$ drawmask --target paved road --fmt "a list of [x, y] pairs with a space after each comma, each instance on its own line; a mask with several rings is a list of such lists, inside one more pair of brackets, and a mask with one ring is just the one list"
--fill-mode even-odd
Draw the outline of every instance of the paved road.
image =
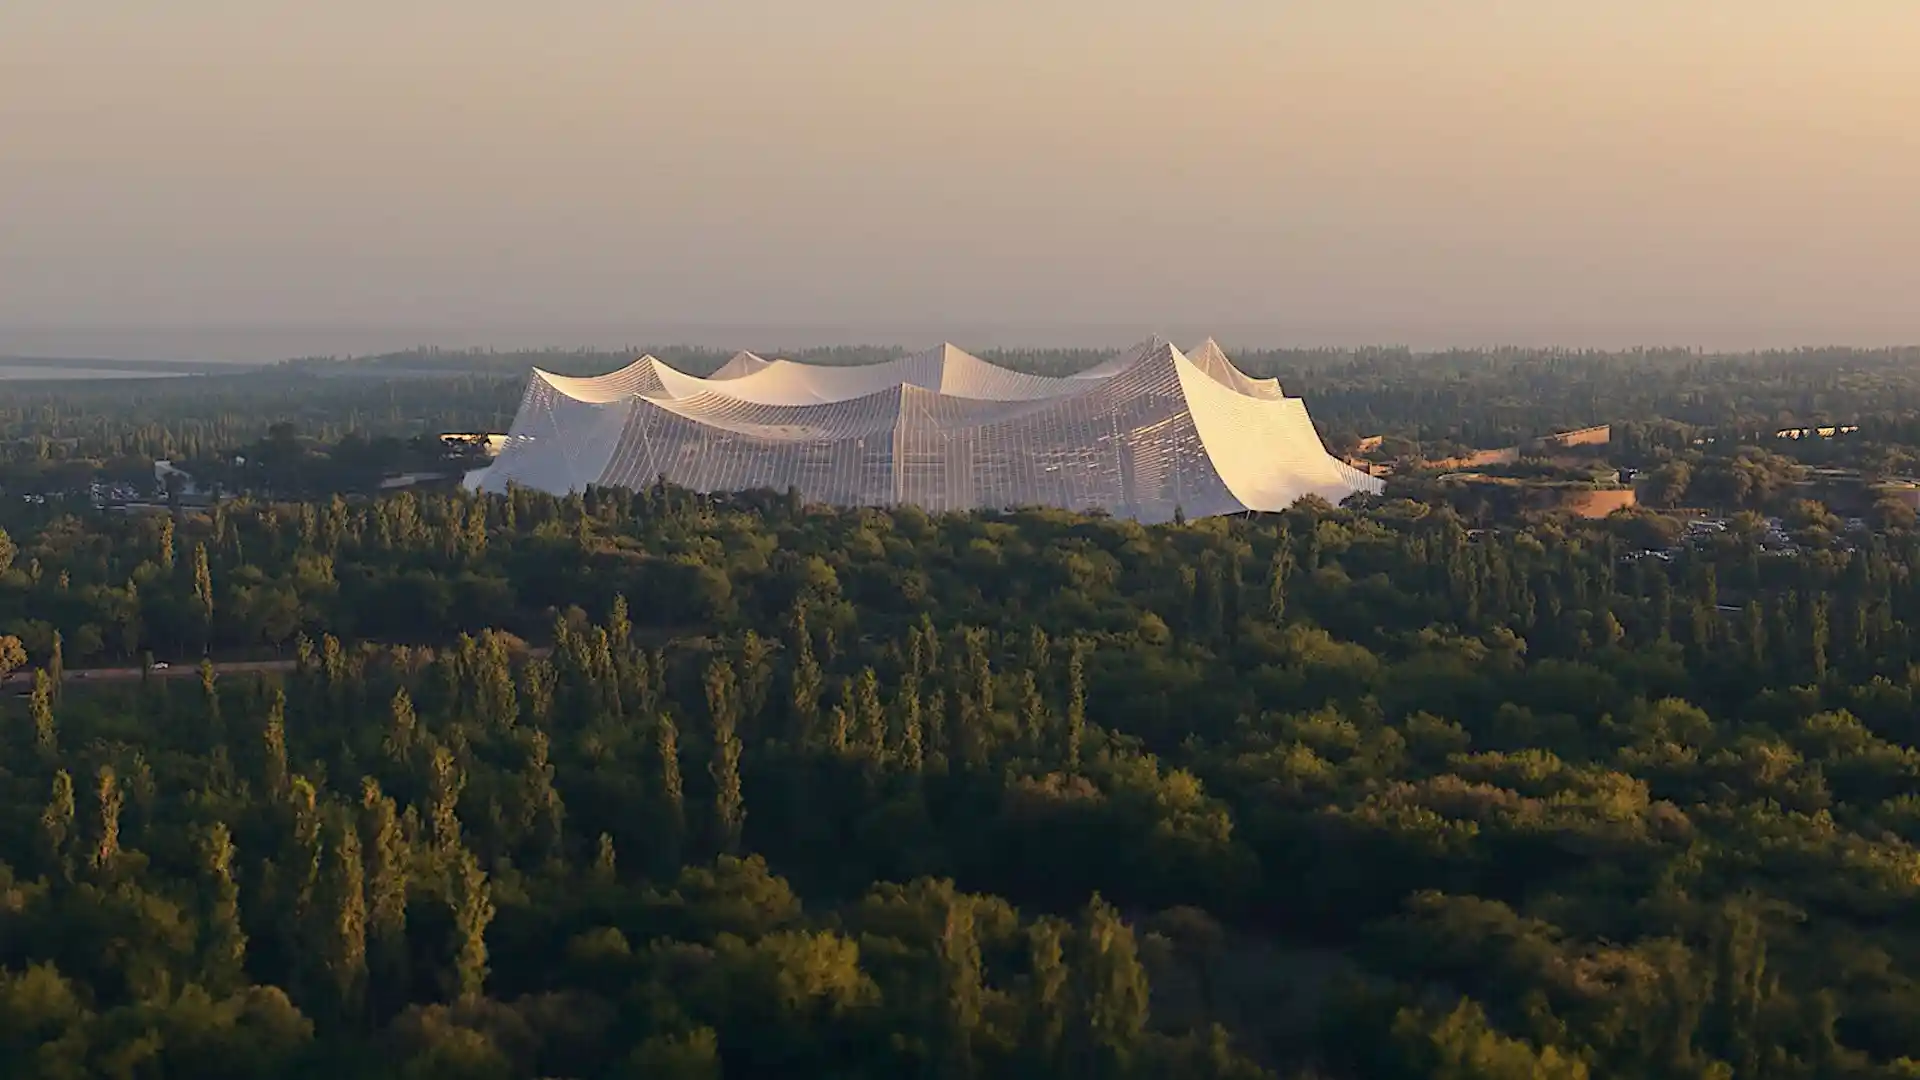
[[[143, 673], [140, 667], [123, 667], [119, 668], [99, 668], [65, 669], [62, 680], [69, 683], [78, 681], [97, 682], [139, 680]], [[216, 674], [290, 672], [295, 670], [296, 662], [291, 659], [280, 660], [216, 662], [213, 666]], [[156, 678], [197, 678], [199, 673], [198, 662], [182, 662], [153, 670], [151, 674]], [[34, 668], [13, 672], [0, 682], [0, 686], [30, 685], [34, 677]]]
[[[212, 665], [216, 674], [243, 674], [290, 673], [297, 669], [296, 661], [290, 658], [273, 660], [217, 661]], [[121, 667], [117, 668], [99, 668], [65, 669], [62, 682], [101, 682], [139, 680], [143, 673], [140, 667]], [[199, 678], [199, 661], [184, 661], [155, 669], [151, 673], [154, 678]], [[10, 688], [31, 686], [34, 676], [34, 668], [25, 668], [10, 674], [0, 682], [0, 687]], [[550, 647], [529, 649], [529, 656], [540, 657], [550, 654]]]

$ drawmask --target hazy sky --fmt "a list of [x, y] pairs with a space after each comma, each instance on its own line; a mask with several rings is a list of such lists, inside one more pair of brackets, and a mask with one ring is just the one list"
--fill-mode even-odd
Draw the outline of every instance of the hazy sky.
[[1714, 335], [1790, 341], [1920, 339], [1920, 3], [1915, 0], [700, 0], [249, 0], [0, 0], [0, 328], [207, 327], [640, 327], [670, 324], [900, 326], [1220, 325], [1255, 335], [1663, 340]]

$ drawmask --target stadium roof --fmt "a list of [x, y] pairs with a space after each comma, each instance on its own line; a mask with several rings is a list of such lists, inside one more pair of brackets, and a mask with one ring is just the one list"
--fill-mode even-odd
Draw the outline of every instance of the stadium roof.
[[610, 374], [583, 379], [534, 370], [508, 441], [494, 465], [469, 477], [470, 486], [494, 492], [516, 484], [559, 493], [594, 485], [639, 487], [661, 477], [697, 490], [798, 489], [806, 498], [844, 505], [914, 504], [936, 511], [1043, 504], [1149, 520], [1284, 508], [1307, 494], [1338, 500], [1359, 491], [1379, 491], [1379, 482], [1327, 454], [1300, 399], [1286, 398], [1276, 380], [1247, 377], [1210, 339], [1188, 353], [1155, 338], [1069, 377], [1053, 378], [1000, 368], [949, 344], [874, 365], [822, 366], [739, 353], [708, 378], [688, 375], [648, 355]]

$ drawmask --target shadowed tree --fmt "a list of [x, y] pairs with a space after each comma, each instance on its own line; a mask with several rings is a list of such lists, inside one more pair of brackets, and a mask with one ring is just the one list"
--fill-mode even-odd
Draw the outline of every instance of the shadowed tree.
[[210, 645], [214, 614], [214, 596], [207, 550], [204, 543], [196, 544], [194, 556], [194, 596], [202, 624], [202, 641], [203, 649]]
[[76, 806], [75, 791], [71, 776], [67, 770], [59, 769], [53, 775], [51, 795], [40, 819], [40, 830], [44, 856], [48, 866], [56, 871], [63, 879], [72, 880], [75, 869], [74, 857]]
[[1082, 913], [1072, 939], [1070, 991], [1074, 1018], [1068, 1029], [1069, 1057], [1079, 1075], [1127, 1075], [1147, 1024], [1148, 985], [1132, 931], [1114, 907], [1096, 894]]
[[869, 667], [862, 669], [853, 686], [851, 709], [852, 730], [850, 735], [852, 747], [857, 753], [876, 761], [883, 761], [885, 756], [886, 716], [880, 694], [877, 673]]
[[452, 879], [453, 947], [455, 955], [452, 989], [455, 1000], [465, 1002], [476, 1001], [482, 996], [488, 973], [488, 951], [485, 937], [495, 912], [487, 877], [470, 851], [462, 849], [456, 853]]
[[64, 639], [62, 633], [56, 629], [53, 634], [46, 670], [51, 686], [51, 692], [55, 700], [59, 700], [63, 695], [64, 683]]
[[663, 712], [656, 718], [654, 754], [658, 771], [658, 802], [662, 819], [660, 838], [664, 864], [676, 869], [680, 866], [685, 848], [686, 816], [677, 729], [670, 713]]
[[1068, 663], [1068, 698], [1063, 755], [1068, 772], [1077, 774], [1081, 766], [1085, 733], [1085, 713], [1086, 703], [1084, 669], [1085, 649], [1080, 641], [1075, 641], [1070, 651]]
[[1069, 1019], [1069, 977], [1064, 954], [1065, 933], [1060, 922], [1051, 918], [1044, 918], [1032, 924], [1027, 933], [1028, 972], [1022, 1000], [1022, 1010], [1025, 1026], [1024, 1037], [1028, 1066], [1022, 1074], [1037, 1079], [1061, 1076], [1063, 1043]]
[[418, 723], [413, 700], [404, 686], [395, 691], [390, 703], [388, 728], [382, 744], [383, 753], [395, 767], [405, 769], [411, 761], [417, 735]]
[[924, 766], [925, 754], [922, 712], [918, 677], [910, 672], [902, 680], [896, 702], [900, 735], [897, 758], [901, 767], [910, 773], [919, 773]]
[[98, 813], [96, 839], [91, 858], [93, 868], [103, 874], [110, 874], [120, 857], [120, 820], [123, 804], [123, 795], [118, 777], [112, 766], [104, 764], [99, 767], [97, 775], [97, 793]]
[[34, 679], [29, 702], [29, 710], [34, 726], [36, 748], [47, 761], [57, 760], [59, 753], [58, 729], [54, 711], [53, 683], [45, 669], [34, 671]]
[[526, 736], [526, 760], [521, 776], [521, 814], [519, 825], [521, 835], [529, 840], [542, 859], [555, 860], [563, 856], [565, 806], [554, 783], [555, 769], [549, 758], [549, 741], [544, 731], [532, 726]]
[[408, 975], [407, 927], [407, 902], [412, 857], [393, 799], [383, 793], [377, 781], [369, 776], [362, 781], [361, 820], [364, 850], [368, 965], [376, 1006], [385, 1007], [390, 990], [404, 986]]
[[617, 881], [617, 855], [614, 841], [612, 835], [602, 832], [598, 839], [592, 873], [593, 880], [601, 884], [611, 884]]
[[1275, 625], [1283, 624], [1286, 618], [1288, 590], [1293, 568], [1293, 550], [1289, 534], [1283, 529], [1278, 536], [1268, 573], [1267, 620]]
[[796, 604], [791, 617], [789, 647], [793, 656], [790, 675], [790, 724], [789, 737], [802, 747], [814, 740], [819, 713], [819, 701], [825, 679], [814, 656], [812, 638], [807, 622], [805, 605]]
[[325, 960], [341, 1017], [358, 1017], [363, 1009], [367, 971], [367, 906], [365, 866], [359, 834], [351, 814], [343, 810], [331, 815], [334, 819], [328, 846], [325, 894], [330, 911]]
[[305, 776], [295, 775], [290, 779], [287, 806], [292, 821], [283, 855], [278, 863], [279, 880], [291, 889], [290, 914], [282, 925], [284, 954], [292, 960], [294, 986], [309, 994], [319, 982], [316, 975], [328, 936], [316, 906], [322, 871], [324, 850], [321, 814], [316, 788]]
[[162, 516], [157, 546], [157, 552], [159, 563], [164, 574], [169, 577], [173, 575], [176, 563], [174, 516], [170, 513]]
[[215, 822], [202, 834], [200, 846], [202, 872], [206, 880], [205, 920], [201, 937], [201, 981], [214, 993], [231, 993], [245, 984], [246, 935], [242, 927], [238, 884], [233, 875], [232, 862], [235, 851], [229, 830], [223, 822]]
[[714, 784], [714, 823], [716, 843], [721, 854], [733, 855], [739, 852], [746, 811], [744, 807], [739, 766], [741, 743], [736, 733], [737, 721], [736, 690], [732, 668], [725, 660], [717, 660], [708, 667], [705, 680], [707, 701], [712, 725], [712, 759], [708, 768]]
[[461, 824], [456, 810], [465, 784], [465, 775], [455, 761], [451, 750], [444, 745], [435, 746], [429, 765], [429, 820], [433, 847], [436, 855], [445, 865], [450, 863], [461, 844]]
[[975, 1029], [980, 1024], [984, 994], [981, 954], [970, 903], [962, 897], [947, 902], [938, 944], [939, 967], [942, 984], [942, 1006], [936, 1025], [940, 1037], [939, 1073], [946, 1080], [969, 1080], [977, 1074], [973, 1043]]
[[268, 712], [263, 731], [262, 768], [262, 788], [273, 802], [285, 802], [289, 796], [289, 770], [285, 731], [285, 693], [276, 686], [272, 691]]
[[1027, 751], [1037, 755], [1043, 751], [1049, 724], [1046, 707], [1035, 674], [1030, 668], [1021, 672], [1017, 701], [1022, 741]]

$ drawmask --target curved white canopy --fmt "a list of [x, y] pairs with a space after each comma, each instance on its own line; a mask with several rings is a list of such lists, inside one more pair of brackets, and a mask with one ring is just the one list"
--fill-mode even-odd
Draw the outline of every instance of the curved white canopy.
[[1336, 501], [1358, 491], [1379, 491], [1380, 483], [1328, 455], [1299, 399], [1286, 398], [1275, 380], [1247, 377], [1210, 338], [1188, 354], [1155, 338], [1070, 377], [1054, 378], [1002, 369], [948, 343], [878, 365], [822, 366], [739, 353], [707, 379], [683, 373], [648, 355], [607, 375], [579, 379], [536, 370], [506, 446], [493, 466], [468, 478], [471, 487], [496, 491], [517, 484], [558, 492], [598, 485], [640, 486], [659, 476], [702, 491], [797, 487], [809, 499], [849, 504], [913, 503], [935, 511], [1040, 504], [1111, 512], [1144, 520], [1283, 508], [1309, 493]]

